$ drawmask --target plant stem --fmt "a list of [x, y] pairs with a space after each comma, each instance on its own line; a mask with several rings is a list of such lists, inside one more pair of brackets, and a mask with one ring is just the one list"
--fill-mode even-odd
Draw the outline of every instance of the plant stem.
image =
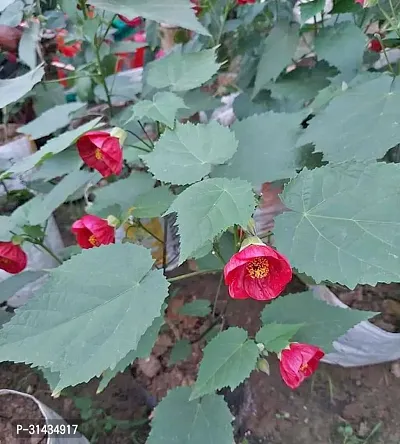
[[191, 344], [194, 344], [202, 340], [220, 321], [222, 319], [219, 317], [197, 338], [191, 341]]
[[[66, 80], [77, 80], [83, 78], [91, 78], [94, 76], [89, 75], [87, 76], [71, 76], [66, 78]], [[59, 79], [55, 79], [51, 80], [47, 80], [40, 82], [45, 84], [52, 83], [58, 83], [59, 81]]]
[[39, 246], [45, 251], [54, 259], [58, 262], [58, 264], [62, 265], [63, 263], [63, 261], [57, 257], [57, 255], [48, 247], [42, 242], [31, 242]]
[[149, 148], [150, 150], [149, 152], [153, 151], [152, 150], [152, 146], [145, 142], [145, 140], [143, 139], [135, 133], [130, 130], [126, 129], [123, 129], [127, 132], [131, 134], [135, 137], [141, 142]]
[[149, 230], [142, 224], [140, 220], [138, 220], [138, 225], [146, 232], [159, 242], [163, 244], [164, 244], [164, 241], [157, 236]]
[[220, 272], [220, 270], [204, 270], [202, 271], [198, 271], [185, 274], [175, 277], [174, 277], [167, 280], [171, 283], [177, 282], [181, 280], [205, 274], [210, 274]]
[[162, 257], [163, 263], [163, 271], [164, 275], [166, 274], [167, 260], [167, 244], [168, 238], [167, 240], [168, 234], [168, 223], [167, 218], [168, 217], [164, 216], [163, 223], [164, 234], [163, 245], [163, 259]]
[[216, 294], [214, 300], [213, 308], [212, 312], [212, 316], [215, 318], [216, 309], [218, 300], [220, 293], [221, 288], [223, 279], [223, 273], [221, 273], [220, 279], [218, 285]]
[[105, 91], [107, 99], [107, 103], [110, 110], [110, 114], [112, 118], [113, 115], [111, 97], [110, 93], [106, 80], [102, 64], [100, 53], [100, 46], [95, 43], [94, 42], [94, 46], [97, 63], [101, 81]]
[[142, 123], [138, 120], [138, 122], [142, 130], [146, 135], [151, 144], [152, 148], [154, 148], [154, 143], [150, 137], [149, 136], [145, 129], [145, 128]]
[[142, 151], [148, 153], [152, 152], [151, 151], [146, 149], [145, 148], [133, 145], [128, 145], [125, 147], [130, 148], [128, 147], [133, 148], [134, 148]]
[[384, 55], [385, 58], [388, 65], [388, 67], [394, 78], [396, 75], [390, 62], [387, 55], [386, 50], [381, 37], [379, 33], [377, 33], [373, 36], [376, 38], [377, 38], [382, 48]]

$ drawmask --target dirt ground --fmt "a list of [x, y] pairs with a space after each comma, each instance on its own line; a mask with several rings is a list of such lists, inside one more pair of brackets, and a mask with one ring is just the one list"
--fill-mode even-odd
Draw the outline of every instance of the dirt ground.
[[[306, 381], [297, 391], [292, 391], [282, 383], [275, 361], [271, 360], [271, 376], [254, 372], [248, 381], [232, 393], [228, 391], [224, 393], [235, 417], [236, 442], [242, 444], [268, 443], [273, 444], [400, 444], [400, 435], [398, 406], [400, 402], [400, 380], [391, 372], [392, 364], [348, 369], [323, 364], [313, 379]], [[201, 356], [200, 346], [194, 345], [191, 358], [168, 368], [169, 352], [177, 338], [190, 338], [193, 331], [205, 328], [200, 320], [172, 314], [183, 302], [197, 298], [214, 297], [220, 276], [209, 276], [185, 281], [180, 287], [168, 317], [171, 328], [164, 331], [153, 351], [151, 368], [143, 361], [114, 379], [102, 394], [96, 395], [97, 381], [77, 387], [57, 399], [52, 399], [47, 385], [39, 375], [27, 366], [4, 363], [0, 365], [0, 388], [9, 388], [31, 393], [69, 421], [79, 418], [79, 412], [70, 396], [91, 397], [95, 408], [100, 409], [95, 418], [86, 419], [84, 423], [87, 436], [102, 435], [93, 442], [108, 444], [145, 443], [146, 426], [127, 430], [115, 428], [108, 433], [104, 432], [103, 421], [107, 415], [117, 420], [139, 420], [148, 417], [152, 406], [172, 387], [183, 384], [189, 385], [194, 381]], [[258, 328], [259, 314], [264, 305], [255, 301], [231, 301], [227, 313], [226, 324], [243, 326], [253, 332]], [[228, 298], [223, 289], [217, 309], [222, 310]], [[288, 288], [289, 292], [302, 291], [302, 285], [294, 281]], [[12, 442], [0, 434], [0, 444]], [[353, 429], [354, 437], [346, 436], [344, 430], [349, 434]], [[376, 433], [368, 438], [375, 427]]]

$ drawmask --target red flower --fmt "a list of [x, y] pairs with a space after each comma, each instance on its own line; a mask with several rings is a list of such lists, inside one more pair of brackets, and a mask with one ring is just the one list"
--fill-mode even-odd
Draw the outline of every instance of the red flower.
[[19, 245], [16, 245], [11, 242], [0, 242], [0, 269], [12, 274], [16, 274], [19, 273], [25, 269], [27, 265], [27, 255]]
[[118, 175], [122, 172], [123, 157], [120, 139], [105, 131], [91, 131], [81, 136], [77, 142], [77, 147], [79, 154], [82, 159], [88, 166], [97, 170], [105, 177], [112, 175], [113, 173]]
[[315, 372], [318, 366], [320, 361], [324, 355], [324, 352], [318, 347], [312, 345], [297, 343], [291, 343], [288, 349], [283, 349], [280, 355], [280, 370], [282, 378], [286, 385], [293, 389], [297, 388], [304, 380]]
[[202, 11], [202, 9], [200, 5], [200, 0], [191, 0], [192, 6], [193, 4], [192, 8], [194, 11], [196, 16], [198, 16]]
[[163, 49], [159, 49], [156, 53], [155, 55], [155, 59], [157, 60], [163, 58], [166, 54], [164, 50]]
[[140, 26], [142, 22], [142, 21], [141, 17], [136, 17], [132, 19], [127, 18], [126, 16], [120, 15], [118, 13], [118, 18], [122, 21], [127, 25], [134, 28]]
[[243, 299], [250, 298], [258, 300], [271, 300], [277, 297], [283, 290], [292, 277], [292, 269], [287, 259], [273, 248], [263, 244], [250, 244], [237, 253], [233, 255], [224, 268], [224, 276], [226, 285], [228, 285], [230, 296], [235, 299]]
[[237, 4], [240, 5], [252, 4], [256, 3], [256, 0], [237, 0]]
[[96, 247], [113, 243], [115, 243], [115, 228], [109, 225], [108, 221], [93, 215], [86, 215], [73, 223], [71, 230], [75, 235], [79, 246], [85, 249]]
[[383, 50], [383, 47], [380, 41], [379, 40], [374, 38], [374, 39], [371, 40], [368, 45], [368, 49], [371, 51], [379, 53], [380, 52]]
[[81, 49], [82, 43], [78, 41], [70, 44], [65, 44], [65, 36], [69, 33], [65, 30], [60, 30], [62, 31], [59, 31], [56, 37], [57, 48], [59, 52], [61, 52], [64, 56], [72, 58], [72, 57], [77, 56], [75, 55], [81, 51]]

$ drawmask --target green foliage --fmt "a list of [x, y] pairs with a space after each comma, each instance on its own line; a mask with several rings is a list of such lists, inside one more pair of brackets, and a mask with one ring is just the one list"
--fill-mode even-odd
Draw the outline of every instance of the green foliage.
[[327, 353], [333, 350], [332, 342], [344, 334], [351, 328], [360, 322], [368, 319], [376, 314], [372, 312], [350, 309], [341, 308], [329, 305], [325, 302], [315, 299], [312, 291], [302, 292], [303, 293], [292, 294], [282, 297], [265, 307], [261, 315], [262, 324], [269, 324], [275, 322], [285, 324], [294, 324], [302, 321], [305, 326], [297, 325], [292, 327], [302, 327], [294, 337], [294, 341], [311, 344], [321, 347]]
[[1, 2], [1, 8], [3, 11], [0, 16], [0, 25], [4, 25], [12, 27], [17, 27], [21, 22], [23, 18], [24, 1], [20, 0], [10, 2], [9, 0], [5, 0]]
[[160, 313], [162, 302], [168, 294], [168, 283], [160, 271], [152, 271], [153, 261], [149, 251], [143, 247], [131, 244], [117, 244], [84, 251], [52, 271], [49, 279], [46, 283], [26, 305], [21, 308], [10, 322], [3, 326], [0, 342], [0, 359], [31, 363], [60, 373], [60, 380], [54, 392], [59, 392], [65, 387], [87, 381], [108, 368], [112, 368], [133, 349], [137, 346], [141, 337]]
[[213, 165], [222, 164], [231, 158], [237, 147], [237, 142], [234, 135], [228, 128], [224, 127], [214, 121], [206, 125], [199, 124], [195, 125], [190, 123], [184, 124], [177, 123], [176, 130], [166, 129], [150, 154], [141, 156], [156, 178], [163, 181], [181, 185], [189, 184], [200, 180], [211, 172]]
[[193, 391], [189, 399], [195, 399], [225, 387], [229, 387], [233, 390], [248, 377], [256, 365], [259, 350], [254, 341], [248, 339], [248, 335], [246, 331], [236, 327], [232, 327], [222, 332], [217, 336], [205, 347], [203, 358], [200, 365], [198, 376]]
[[215, 61], [217, 49], [213, 48], [194, 53], [181, 54], [176, 52], [169, 55], [159, 60], [154, 61], [148, 65], [147, 80], [149, 85], [159, 89], [169, 87], [174, 91], [185, 91], [197, 88], [212, 78], [217, 72], [220, 65]]
[[190, 355], [192, 351], [192, 346], [190, 342], [186, 339], [183, 339], [176, 342], [171, 351], [170, 358], [168, 364], [170, 366], [177, 364], [178, 362], [186, 360]]
[[292, 266], [314, 278], [317, 283], [323, 280], [342, 283], [352, 289], [359, 283], [374, 285], [378, 282], [394, 282], [400, 279], [399, 269], [400, 247], [397, 234], [399, 215], [396, 195], [393, 191], [393, 184], [400, 180], [400, 166], [397, 164], [348, 162], [335, 165], [330, 165], [310, 171], [304, 170], [286, 186], [283, 195], [283, 202], [291, 210], [277, 217], [274, 231], [277, 248], [290, 258]]
[[37, 45], [39, 40], [40, 24], [33, 21], [29, 21], [29, 27], [24, 30], [19, 43], [18, 51], [18, 55], [21, 61], [31, 68], [29, 69], [34, 69], [37, 65]]
[[158, 217], [165, 213], [171, 205], [174, 200], [176, 196], [172, 193], [169, 187], [164, 186], [153, 188], [147, 192], [142, 194], [135, 199], [134, 204], [134, 208], [131, 213], [134, 216], [138, 218], [149, 218]]
[[298, 152], [296, 145], [300, 132], [301, 113], [295, 113], [291, 114], [270, 112], [250, 117], [234, 124], [232, 128], [239, 143], [237, 151], [231, 160], [225, 165], [215, 169], [214, 175], [232, 178], [239, 177], [250, 182], [255, 186], [259, 186], [264, 182], [277, 180], [292, 177], [296, 172]]
[[202, 181], [189, 187], [178, 196], [169, 209], [168, 213], [176, 212], [180, 238], [180, 263], [190, 257], [207, 242], [234, 224], [246, 226], [255, 208], [255, 201], [251, 185], [244, 181], [237, 179], [232, 180], [216, 178]]
[[79, 169], [83, 162], [75, 148], [71, 148], [61, 152], [51, 157], [42, 163], [41, 163], [39, 167], [32, 171], [29, 177], [31, 182], [38, 180], [48, 181], [57, 177], [61, 177], [75, 170]]
[[211, 241], [208, 241], [201, 249], [197, 251], [195, 256], [197, 265], [200, 270], [212, 270], [223, 269], [224, 265], [235, 252], [236, 252], [234, 244], [234, 238], [233, 234], [227, 231], [218, 239], [216, 239], [216, 245], [223, 260], [221, 260], [215, 252], [213, 254], [213, 245]]
[[181, 444], [204, 444], [205, 436], [208, 444], [231, 444], [234, 442], [233, 431], [231, 424], [233, 418], [223, 398], [214, 394], [205, 396], [199, 400], [190, 401], [189, 398], [191, 391], [190, 387], [179, 387], [168, 392], [167, 396], [163, 399], [155, 409], [153, 419], [151, 424], [152, 428], [147, 444], [170, 444], [174, 442]]
[[204, 317], [209, 315], [211, 311], [210, 301], [205, 299], [197, 299], [193, 301], [188, 303], [187, 303], [180, 308], [179, 313], [182, 315]]
[[154, 96], [152, 101], [148, 100], [143, 100], [132, 106], [131, 109], [133, 113], [132, 118], [139, 119], [146, 117], [163, 123], [169, 127], [173, 128], [177, 111], [183, 108], [187, 108], [182, 98], [171, 92], [157, 92]]
[[[304, 324], [281, 324], [274, 322], [263, 326], [258, 332], [256, 336], [256, 341], [263, 344], [267, 351], [278, 353], [284, 349], [288, 345], [292, 338], [299, 330]], [[271, 318], [269, 315], [269, 319]]]
[[253, 95], [256, 96], [260, 90], [264, 88], [271, 80], [276, 80], [281, 72], [292, 63], [292, 59], [299, 41], [298, 25], [290, 25], [284, 21], [275, 25], [265, 41], [263, 51], [257, 70]]
[[320, 13], [324, 10], [325, 4], [325, 0], [314, 0], [308, 2], [302, 3], [300, 4], [301, 20], [303, 24], [308, 20], [313, 17]]
[[44, 271], [24, 271], [24, 272], [14, 275], [0, 282], [0, 303], [7, 300], [9, 297], [13, 296], [16, 292], [22, 288], [27, 284], [35, 281], [40, 278], [46, 274]]

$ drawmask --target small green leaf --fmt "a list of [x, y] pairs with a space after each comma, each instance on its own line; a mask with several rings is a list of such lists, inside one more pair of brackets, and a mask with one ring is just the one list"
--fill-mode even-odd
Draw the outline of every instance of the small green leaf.
[[43, 271], [24, 271], [24, 272], [11, 276], [4, 280], [0, 282], [0, 303], [8, 299], [27, 284], [36, 281], [47, 273]]
[[79, 169], [83, 162], [75, 148], [71, 148], [55, 155], [46, 160], [29, 175], [30, 182], [39, 180], [48, 181], [56, 177], [60, 177]]
[[222, 259], [222, 261], [215, 252], [212, 252], [213, 248], [212, 242], [210, 240], [204, 247], [202, 253], [206, 252], [206, 254], [199, 255], [201, 250], [196, 251], [197, 256], [195, 256], [197, 265], [199, 270], [210, 270], [223, 269], [225, 264], [233, 255], [236, 251], [234, 245], [234, 238], [233, 234], [227, 231], [220, 238], [216, 240]]
[[256, 366], [259, 350], [254, 341], [248, 339], [247, 332], [241, 328], [233, 327], [222, 332], [211, 341], [204, 349], [204, 355], [200, 365], [198, 377], [192, 393], [189, 399], [195, 399], [225, 387], [229, 387], [233, 390], [249, 376], [251, 372]]
[[204, 317], [209, 315], [211, 311], [210, 301], [209, 300], [201, 299], [197, 299], [193, 301], [185, 304], [180, 308], [179, 313], [182, 315], [193, 316]]
[[256, 341], [262, 343], [268, 351], [278, 353], [286, 347], [289, 343], [292, 338], [299, 330], [305, 324], [279, 324], [274, 322], [263, 326], [258, 332], [256, 336]]
[[202, 181], [189, 187], [178, 196], [169, 209], [168, 213], [176, 212], [180, 238], [180, 263], [192, 256], [199, 248], [234, 224], [246, 226], [255, 208], [255, 201], [253, 192], [250, 183], [237, 179], [230, 180], [217, 178]]
[[149, 85], [159, 89], [167, 87], [171, 87], [172, 91], [185, 91], [196, 88], [200, 86], [212, 78], [217, 72], [220, 65], [215, 61], [216, 57], [216, 48], [214, 48], [193, 53], [182, 54], [175, 52], [159, 60], [152, 62], [148, 65], [147, 81]]
[[156, 178], [162, 181], [180, 185], [190, 184], [199, 180], [210, 173], [213, 165], [222, 164], [231, 158], [237, 147], [235, 136], [228, 128], [219, 125], [215, 120], [208, 124], [199, 124], [195, 125], [191, 123], [184, 124], [178, 123], [174, 131], [167, 129], [156, 143], [154, 149], [150, 154], [141, 156]]
[[84, 107], [87, 104], [79, 102], [74, 102], [65, 104], [58, 105], [46, 111], [38, 117], [27, 124], [19, 128], [18, 132], [28, 135], [33, 139], [38, 139], [53, 133], [58, 130], [67, 126], [70, 122], [70, 114]]
[[154, 411], [154, 415], [151, 425], [151, 431], [146, 444], [205, 444], [232, 444], [234, 441], [233, 430], [231, 423], [233, 418], [226, 403], [222, 397], [214, 394], [203, 397], [201, 400], [189, 401], [191, 389], [188, 387], [178, 387], [168, 392], [167, 396], [163, 398]]
[[300, 293], [287, 295], [276, 300], [264, 308], [261, 317], [263, 324], [277, 323], [288, 324], [305, 323], [294, 337], [294, 341], [315, 345], [320, 347], [327, 353], [333, 350], [332, 343], [355, 325], [375, 315], [377, 313], [352, 309], [345, 309], [329, 305], [325, 302], [315, 299], [312, 291], [308, 291]]
[[178, 362], [186, 360], [190, 355], [192, 351], [192, 346], [190, 342], [186, 339], [182, 339], [177, 342], [176, 343], [172, 349], [171, 352], [168, 364], [170, 366], [177, 364]]
[[182, 98], [171, 92], [157, 92], [154, 96], [152, 101], [148, 100], [143, 100], [138, 102], [130, 108], [133, 113], [132, 119], [140, 119], [144, 117], [147, 117], [156, 121], [163, 123], [169, 127], [173, 128], [177, 111], [183, 108], [187, 108]]
[[171, 205], [174, 200], [176, 196], [172, 192], [168, 186], [163, 186], [154, 188], [147, 192], [142, 194], [135, 199], [134, 204], [134, 210], [130, 213], [134, 216], [138, 218], [151, 218], [158, 217], [165, 213]]
[[299, 41], [299, 29], [297, 25], [292, 25], [284, 22], [276, 24], [266, 39], [265, 42], [262, 55], [257, 69], [253, 97], [257, 95], [260, 90], [272, 80], [276, 80], [281, 72], [291, 63]]

